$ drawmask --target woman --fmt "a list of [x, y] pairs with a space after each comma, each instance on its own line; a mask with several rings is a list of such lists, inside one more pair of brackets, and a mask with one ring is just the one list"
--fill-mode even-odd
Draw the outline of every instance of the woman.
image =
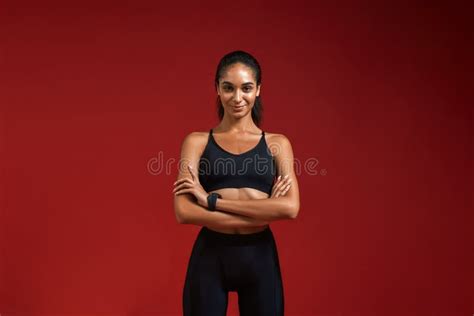
[[182, 145], [178, 179], [174, 184], [174, 204], [176, 217], [179, 223], [202, 226], [193, 247], [187, 270], [183, 293], [183, 315], [200, 316], [226, 315], [229, 291], [237, 291], [240, 315], [279, 316], [284, 314], [283, 286], [276, 244], [268, 223], [273, 221], [296, 218], [299, 211], [299, 191], [293, 167], [293, 152], [289, 140], [282, 134], [265, 133], [259, 127], [262, 116], [261, 85], [261, 69], [256, 59], [245, 51], [234, 51], [224, 56], [218, 65], [215, 78], [217, 97], [219, 124], [208, 132], [193, 132], [186, 136]]

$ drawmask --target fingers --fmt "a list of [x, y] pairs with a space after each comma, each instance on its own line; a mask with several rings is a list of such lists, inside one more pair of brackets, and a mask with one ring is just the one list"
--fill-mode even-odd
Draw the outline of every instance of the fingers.
[[189, 192], [193, 190], [195, 185], [189, 178], [184, 178], [174, 182], [175, 186], [173, 190], [174, 194], [177, 195], [181, 193]]
[[193, 188], [189, 188], [187, 189], [183, 189], [176, 192], [173, 194], [177, 195], [185, 193], [191, 193], [193, 192]]
[[192, 187], [194, 184], [191, 179], [187, 178], [183, 178], [178, 180], [173, 183], [174, 187], [172, 192], [173, 192], [176, 194], [181, 188]]
[[279, 176], [274, 184], [272, 188], [272, 195], [276, 194], [281, 186], [281, 183], [284, 181], [281, 181], [281, 176]]
[[[291, 187], [291, 183], [288, 183], [285, 188], [282, 189], [282, 193], [281, 194], [282, 196], [286, 194], [290, 188]], [[288, 182], [291, 182], [291, 178], [290, 181]]]
[[173, 192], [176, 192], [183, 188], [188, 188], [192, 187], [192, 184], [188, 183], [189, 182], [185, 182], [177, 186], [173, 189]]
[[278, 197], [284, 195], [289, 190], [291, 183], [291, 179], [290, 179], [287, 174], [283, 179], [284, 180], [280, 181], [281, 177], [282, 176], [279, 176], [274, 186], [272, 194], [272, 197]]
[[288, 184], [283, 187], [280, 189], [278, 191], [275, 195], [275, 197], [284, 196], [288, 191], [291, 185], [289, 182]]
[[196, 178], [194, 169], [193, 169], [191, 165], [188, 165], [188, 169], [192, 177], [192, 179], [194, 182]]
[[281, 176], [282, 175], [279, 175], [274, 184], [273, 187], [274, 189], [278, 184], [279, 182], [280, 184]]
[[194, 183], [192, 182], [194, 181], [189, 178], [184, 178], [180, 179], [174, 182], [173, 185], [177, 186], [176, 185], [181, 183], [184, 182]]
[[274, 186], [274, 190], [276, 191], [277, 190], [286, 182], [287, 178], [287, 176], [284, 177], [282, 181], [281, 178], [281, 176], [279, 176]]
[[277, 189], [281, 189], [287, 185], [287, 184], [291, 182], [291, 180], [288, 176], [287, 174], [277, 185]]

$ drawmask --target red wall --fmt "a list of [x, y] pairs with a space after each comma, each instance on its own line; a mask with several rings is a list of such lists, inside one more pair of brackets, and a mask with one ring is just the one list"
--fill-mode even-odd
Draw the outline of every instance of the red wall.
[[[181, 315], [182, 286], [192, 245], [200, 227], [176, 224], [173, 206], [172, 184], [176, 179], [180, 145], [185, 135], [192, 131], [206, 131], [217, 123], [214, 107], [213, 75], [219, 58], [233, 49], [248, 50], [260, 60], [263, 70], [262, 96], [265, 108], [263, 130], [285, 134], [292, 141], [295, 157], [301, 166], [317, 159], [316, 175], [303, 168], [298, 171], [301, 200], [300, 216], [294, 221], [278, 221], [271, 225], [278, 244], [285, 289], [286, 315], [470, 315], [474, 313], [472, 240], [473, 214], [473, 113], [468, 91], [472, 79], [467, 8], [452, 3], [443, 7], [408, 4], [334, 4], [292, 1], [286, 3], [262, 2], [168, 3], [164, 5], [152, 1], [96, 3], [53, 1], [31, 3], [6, 1], [1, 12], [1, 39], [0, 186], [0, 315]], [[228, 315], [237, 315], [237, 298], [232, 294]], [[155, 170], [165, 162], [169, 168]]]

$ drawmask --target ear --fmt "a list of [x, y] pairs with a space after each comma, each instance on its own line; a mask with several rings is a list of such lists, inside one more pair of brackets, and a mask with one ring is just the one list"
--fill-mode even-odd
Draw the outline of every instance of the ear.
[[260, 92], [261, 84], [257, 86], [257, 89], [256, 96], [259, 96]]

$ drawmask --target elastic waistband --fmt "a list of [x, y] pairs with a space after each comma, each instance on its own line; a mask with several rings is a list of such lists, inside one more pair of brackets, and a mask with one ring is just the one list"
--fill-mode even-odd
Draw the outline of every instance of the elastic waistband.
[[261, 242], [271, 240], [273, 237], [272, 231], [268, 225], [264, 230], [255, 233], [245, 234], [233, 234], [218, 232], [210, 229], [205, 226], [203, 226], [200, 232], [206, 239], [212, 242], [229, 245], [243, 245]]

